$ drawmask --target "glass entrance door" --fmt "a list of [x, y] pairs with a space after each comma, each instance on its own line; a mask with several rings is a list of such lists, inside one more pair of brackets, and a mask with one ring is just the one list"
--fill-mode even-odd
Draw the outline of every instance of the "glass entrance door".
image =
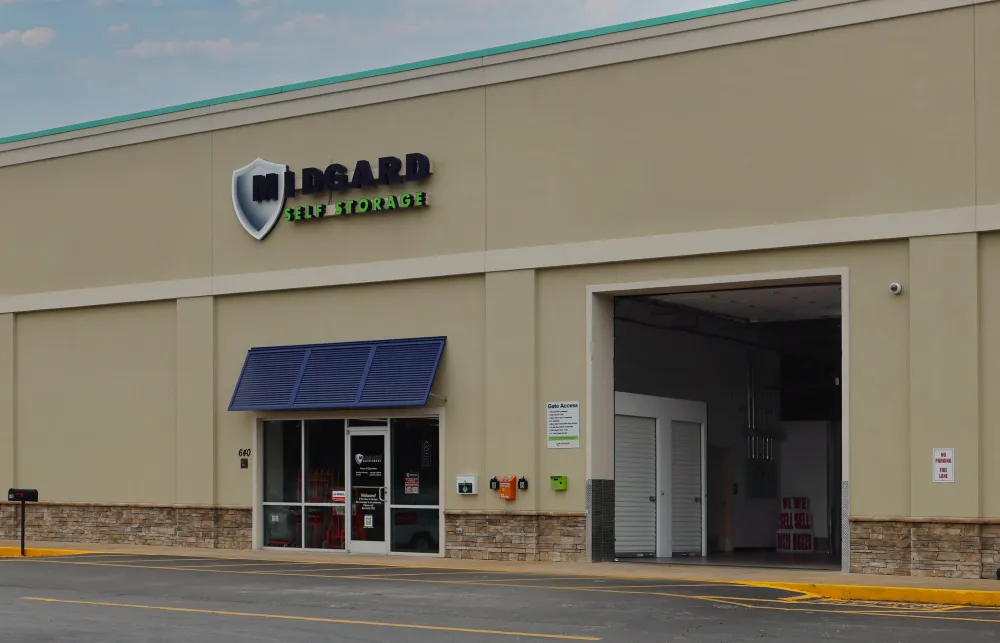
[[350, 472], [349, 507], [350, 512], [348, 550], [357, 553], [387, 554], [387, 515], [388, 429], [348, 429], [348, 464]]

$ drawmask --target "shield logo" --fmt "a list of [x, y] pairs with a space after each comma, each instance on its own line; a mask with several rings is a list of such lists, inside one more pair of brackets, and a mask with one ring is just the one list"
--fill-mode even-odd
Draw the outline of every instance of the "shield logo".
[[[233, 172], [232, 185], [232, 198], [235, 212], [244, 229], [256, 239], [261, 240], [272, 230], [284, 208], [285, 198], [284, 175], [288, 166], [270, 162], [258, 157], [255, 161]], [[277, 175], [276, 190], [267, 195], [274, 198], [266, 200], [254, 200], [254, 176]]]
[[359, 453], [355, 455], [355, 460], [358, 465], [362, 464], [364, 457], [361, 453]]

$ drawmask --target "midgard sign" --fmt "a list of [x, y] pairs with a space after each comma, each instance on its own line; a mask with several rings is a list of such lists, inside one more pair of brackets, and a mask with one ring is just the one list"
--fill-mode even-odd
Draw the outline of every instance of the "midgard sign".
[[[351, 191], [423, 181], [431, 176], [430, 162], [426, 154], [410, 153], [405, 156], [405, 161], [397, 157], [383, 157], [379, 159], [377, 177], [368, 160], [357, 160], [351, 173], [345, 165], [337, 163], [330, 164], [325, 170], [312, 167], [301, 170], [301, 187], [297, 188], [296, 173], [284, 165], [273, 163], [260, 158], [233, 172], [232, 193], [234, 209], [243, 227], [258, 240], [262, 240], [271, 230], [280, 218], [290, 221], [315, 220], [329, 217], [395, 211], [428, 206], [428, 194], [421, 191], [407, 191], [387, 196], [347, 198], [333, 202], [333, 195], [345, 193], [349, 197]], [[295, 198], [297, 194], [309, 195], [329, 193], [330, 203], [326, 204], [285, 207], [286, 199]]]

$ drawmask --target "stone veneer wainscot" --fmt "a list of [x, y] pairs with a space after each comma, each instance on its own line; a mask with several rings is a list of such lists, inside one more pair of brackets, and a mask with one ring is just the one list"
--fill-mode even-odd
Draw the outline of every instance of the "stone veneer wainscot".
[[[223, 506], [70, 503], [40, 503], [28, 505], [26, 525], [26, 539], [30, 541], [170, 546], [246, 550], [251, 548], [252, 526], [251, 509], [247, 507]], [[19, 503], [0, 503], [0, 539], [13, 540], [20, 538]]]
[[541, 512], [523, 511], [445, 510], [446, 534], [446, 557], [465, 559], [521, 561], [552, 561], [581, 562], [586, 560], [586, 514], [582, 512]]
[[851, 517], [851, 573], [911, 576], [996, 579], [1000, 561], [1000, 519], [865, 517]]

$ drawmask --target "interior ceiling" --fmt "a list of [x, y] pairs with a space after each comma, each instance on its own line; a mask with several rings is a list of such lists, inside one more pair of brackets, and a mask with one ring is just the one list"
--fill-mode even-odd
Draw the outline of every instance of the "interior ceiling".
[[662, 303], [700, 310], [705, 312], [756, 323], [782, 322], [837, 318], [841, 317], [841, 284], [819, 284], [702, 292], [691, 292], [655, 295], [648, 298]]

